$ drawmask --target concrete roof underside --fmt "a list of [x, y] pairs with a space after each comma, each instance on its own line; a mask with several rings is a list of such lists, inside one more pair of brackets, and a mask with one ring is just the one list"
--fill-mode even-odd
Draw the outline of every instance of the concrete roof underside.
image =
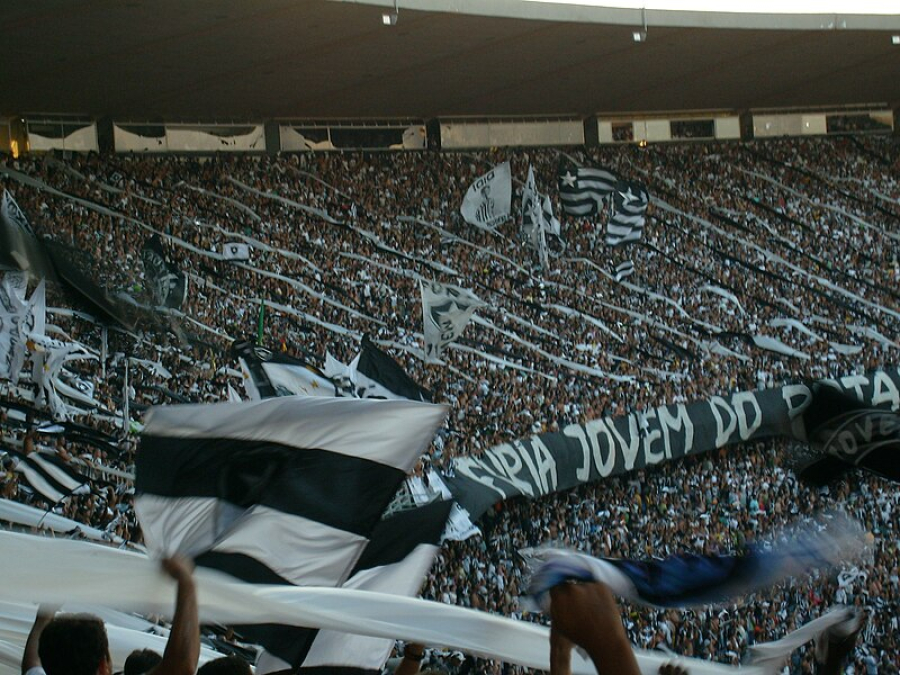
[[0, 114], [74, 113], [134, 119], [213, 120], [579, 115], [669, 111], [900, 104], [900, 46], [892, 45], [891, 36], [900, 32], [900, 16], [848, 21], [846, 30], [809, 29], [818, 19], [768, 18], [777, 28], [727, 28], [720, 25], [745, 25], [728, 16], [718, 23], [704, 19], [680, 20], [649, 12], [647, 42], [635, 43], [631, 34], [640, 28], [640, 14], [633, 11], [593, 15], [554, 13], [539, 4], [527, 10], [533, 19], [436, 11], [437, 0], [401, 1], [398, 25], [382, 26], [385, 4], [303, 0], [31, 0], [4, 3], [4, 36], [0, 43]]

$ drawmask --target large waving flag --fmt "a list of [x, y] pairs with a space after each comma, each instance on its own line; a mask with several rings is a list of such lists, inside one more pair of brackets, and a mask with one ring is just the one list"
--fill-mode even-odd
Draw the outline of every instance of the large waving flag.
[[560, 164], [558, 179], [559, 194], [563, 209], [569, 216], [584, 217], [596, 215], [602, 208], [603, 199], [615, 191], [618, 178], [611, 171], [602, 168], [582, 167], [575, 167], [564, 162]]
[[[250, 402], [158, 407], [150, 410], [137, 458], [135, 506], [149, 551], [158, 557], [178, 552], [194, 557], [198, 565], [217, 569], [250, 583], [337, 587], [343, 584], [352, 572], [384, 510], [447, 414], [447, 407], [417, 402], [290, 396]], [[243, 634], [264, 646], [278, 661], [296, 666], [302, 661], [312, 642], [296, 641], [293, 627], [265, 625], [243, 628]]]

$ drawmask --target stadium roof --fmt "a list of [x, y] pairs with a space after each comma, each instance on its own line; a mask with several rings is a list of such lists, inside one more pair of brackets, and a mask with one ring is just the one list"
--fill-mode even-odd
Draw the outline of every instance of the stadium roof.
[[[866, 103], [900, 105], [900, 48], [891, 38], [900, 34], [900, 15], [766, 14], [653, 10], [673, 3], [647, 3], [647, 10], [519, 0], [400, 0], [399, 19], [394, 26], [382, 25], [382, 13], [393, 13], [393, 1], [275, 0], [31, 0], [4, 5], [4, 38], [0, 44], [0, 113], [79, 113], [145, 120], [157, 118], [191, 120], [287, 118], [521, 116], [856, 105]], [[873, 1], [855, 3], [856, 11], [872, 11]], [[633, 40], [647, 22], [646, 41]]]

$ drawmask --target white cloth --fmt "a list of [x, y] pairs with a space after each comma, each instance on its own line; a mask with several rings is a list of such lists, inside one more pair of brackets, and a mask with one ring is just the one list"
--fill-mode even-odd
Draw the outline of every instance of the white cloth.
[[[198, 569], [195, 574], [202, 623], [277, 623], [329, 629], [351, 633], [437, 645], [541, 670], [549, 670], [549, 629], [528, 622], [516, 621], [474, 610], [427, 601], [369, 592], [340, 589], [246, 585], [211, 570]], [[171, 615], [175, 596], [174, 582], [160, 571], [158, 564], [142, 555], [72, 540], [56, 540], [4, 532], [0, 534], [0, 556], [4, 561], [4, 582], [0, 587], [0, 599], [15, 602], [84, 602], [148, 614]], [[737, 674], [737, 669], [695, 659], [675, 659], [694, 675]], [[655, 674], [661, 665], [673, 660], [663, 655], [635, 649], [642, 674]], [[596, 671], [590, 661], [575, 653], [572, 666], [573, 675], [595, 675]], [[770, 671], [752, 667], [740, 669], [740, 675], [762, 675]]]

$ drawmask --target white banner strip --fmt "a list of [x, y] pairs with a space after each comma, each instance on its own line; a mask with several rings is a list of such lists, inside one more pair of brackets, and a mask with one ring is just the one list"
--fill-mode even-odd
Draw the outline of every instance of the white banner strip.
[[[549, 630], [544, 626], [441, 603], [371, 592], [342, 589], [250, 585], [231, 581], [225, 575], [198, 567], [195, 574], [202, 623], [275, 623], [312, 627], [383, 638], [397, 639], [456, 649], [479, 656], [542, 670], [549, 670]], [[51, 540], [27, 535], [0, 533], [0, 552], [4, 559], [4, 583], [0, 588], [0, 602], [80, 602], [145, 614], [172, 615], [176, 584], [161, 571], [158, 564], [141, 555], [80, 542]], [[731, 674], [761, 675], [767, 671], [756, 667], [737, 669], [700, 659], [673, 659], [693, 675]], [[663, 664], [674, 660], [664, 654], [635, 650], [641, 673], [655, 675]], [[572, 656], [572, 675], [596, 675], [593, 664], [576, 651]]]

